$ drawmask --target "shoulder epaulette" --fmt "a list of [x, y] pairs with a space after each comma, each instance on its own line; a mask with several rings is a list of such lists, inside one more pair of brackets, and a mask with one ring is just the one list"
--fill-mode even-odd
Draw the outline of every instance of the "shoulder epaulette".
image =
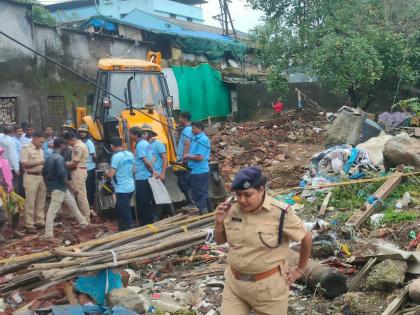
[[270, 204], [273, 206], [280, 209], [281, 210], [285, 212], [289, 212], [288, 211], [290, 207], [290, 205], [284, 202], [276, 200], [275, 200]]

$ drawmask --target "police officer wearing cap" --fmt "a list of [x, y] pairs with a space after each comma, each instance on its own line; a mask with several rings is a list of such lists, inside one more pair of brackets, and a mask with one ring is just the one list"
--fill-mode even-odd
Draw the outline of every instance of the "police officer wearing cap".
[[[225, 272], [226, 283], [224, 289], [221, 310], [221, 315], [248, 315], [251, 309], [258, 315], [287, 315], [289, 287], [299, 278], [303, 275], [311, 252], [312, 240], [311, 233], [306, 230], [303, 222], [299, 219], [288, 205], [269, 196], [266, 191], [266, 179], [258, 167], [249, 167], [241, 170], [237, 173], [231, 187], [235, 197], [235, 201], [229, 200], [221, 204], [217, 209], [215, 215], [215, 238], [218, 244], [229, 243], [229, 249], [227, 260], [229, 265]], [[298, 266], [288, 269], [286, 259], [290, 255], [289, 240], [300, 242], [300, 255]]]
[[78, 128], [79, 139], [80, 138], [84, 144], [85, 143], [88, 149], [88, 153], [89, 153], [88, 157], [87, 166], [87, 174], [86, 187], [88, 200], [90, 208], [92, 208], [94, 204], [95, 192], [95, 174], [96, 166], [95, 162], [97, 157], [96, 153], [96, 149], [93, 141], [89, 136], [89, 130], [86, 125], [83, 125]]

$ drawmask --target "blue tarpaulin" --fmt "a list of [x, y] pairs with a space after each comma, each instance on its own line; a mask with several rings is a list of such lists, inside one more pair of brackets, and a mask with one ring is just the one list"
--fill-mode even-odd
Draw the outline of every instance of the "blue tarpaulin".
[[89, 25], [100, 28], [103, 28], [108, 31], [116, 31], [116, 24], [104, 20], [99, 18], [93, 18], [89, 21]]
[[123, 287], [121, 274], [117, 273], [113, 273], [111, 269], [105, 269], [93, 276], [82, 276], [78, 278], [75, 284], [75, 290], [79, 292], [87, 294], [94, 299], [97, 304], [104, 305], [105, 303], [105, 294], [114, 289]]

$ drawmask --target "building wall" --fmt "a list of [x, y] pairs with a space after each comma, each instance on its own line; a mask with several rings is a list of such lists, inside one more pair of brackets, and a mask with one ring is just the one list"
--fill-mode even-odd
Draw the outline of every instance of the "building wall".
[[177, 19], [187, 21], [187, 18], [191, 18], [193, 22], [202, 23], [203, 21], [203, 17], [202, 8], [196, 6], [192, 6], [168, 0], [99, 0], [99, 4], [97, 7], [93, 6], [62, 11], [57, 11], [53, 13], [56, 16], [63, 22], [80, 21], [96, 15], [101, 15], [116, 18], [118, 19], [136, 9], [152, 14], [161, 15], [166, 17], [170, 17], [170, 14], [175, 14]]
[[[60, 67], [48, 62], [43, 58], [36, 56], [22, 47], [16, 45], [6, 38], [0, 38], [0, 124], [5, 122], [1, 113], [5, 111], [3, 107], [14, 104], [14, 111], [13, 120], [17, 122], [28, 121], [34, 124], [38, 128], [47, 124], [51, 124], [57, 127], [64, 123], [66, 113], [71, 115], [73, 105], [84, 105], [87, 92], [95, 90], [93, 86]], [[27, 8], [0, 1], [0, 18], [2, 22], [0, 29], [29, 46], [69, 67], [95, 81], [97, 69], [97, 63], [100, 58], [112, 56], [116, 57], [125, 56], [129, 58], [146, 58], [147, 46], [135, 44], [131, 41], [84, 33], [57, 29], [39, 25], [31, 25], [26, 18]]]

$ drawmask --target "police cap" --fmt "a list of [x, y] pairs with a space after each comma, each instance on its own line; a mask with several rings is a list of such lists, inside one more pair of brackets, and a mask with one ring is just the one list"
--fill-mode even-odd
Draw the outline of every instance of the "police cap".
[[260, 168], [252, 166], [253, 167], [247, 167], [242, 169], [236, 174], [231, 186], [232, 191], [233, 190], [244, 190], [252, 187], [254, 188], [256, 187], [260, 187], [264, 180], [264, 178], [260, 169]]

